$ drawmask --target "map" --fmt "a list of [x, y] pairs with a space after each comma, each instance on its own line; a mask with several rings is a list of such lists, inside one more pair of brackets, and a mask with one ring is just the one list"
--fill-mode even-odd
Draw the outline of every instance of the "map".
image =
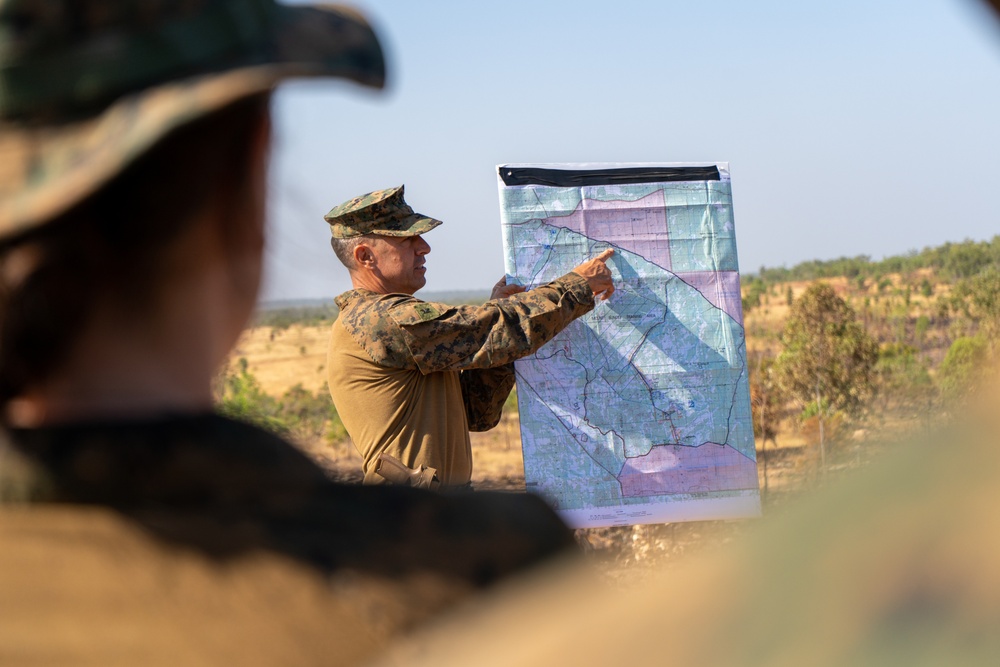
[[549, 282], [611, 246], [616, 251], [608, 262], [616, 287], [614, 295], [568, 327], [536, 353], [515, 363], [527, 490], [543, 495], [573, 527], [588, 527], [758, 516], [760, 507], [728, 163], [690, 165], [502, 165], [498, 167], [502, 230], [508, 281], [530, 288]]

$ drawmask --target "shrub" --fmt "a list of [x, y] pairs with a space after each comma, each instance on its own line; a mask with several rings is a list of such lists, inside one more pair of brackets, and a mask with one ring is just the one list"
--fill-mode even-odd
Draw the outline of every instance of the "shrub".
[[282, 436], [300, 440], [306, 440], [324, 437], [329, 441], [338, 441], [347, 437], [346, 430], [325, 388], [314, 395], [299, 383], [287, 391], [280, 401], [264, 392], [253, 374], [249, 372], [247, 360], [240, 357], [235, 370], [225, 367], [216, 381], [215, 393], [217, 411], [224, 416], [253, 424]]
[[279, 405], [281, 414], [295, 435], [300, 438], [316, 438], [325, 436], [328, 441], [336, 441], [345, 438], [347, 434], [334, 405], [325, 389], [316, 394], [308, 391], [301, 384], [297, 384], [285, 393]]
[[942, 392], [948, 397], [953, 399], [965, 396], [976, 390], [985, 378], [988, 368], [989, 344], [981, 335], [975, 337], [960, 337], [953, 342], [939, 368], [939, 380]]
[[281, 435], [289, 435], [289, 426], [280, 416], [280, 406], [274, 398], [263, 392], [256, 378], [249, 372], [247, 359], [241, 357], [238, 361], [238, 368], [232, 373], [228, 367], [224, 368], [216, 383], [216, 403], [217, 411], [224, 416], [251, 423]]
[[934, 388], [928, 369], [915, 348], [904, 343], [889, 343], [882, 346], [876, 366], [876, 374], [883, 410], [887, 409], [890, 404], [909, 409], [924, 407], [933, 398]]

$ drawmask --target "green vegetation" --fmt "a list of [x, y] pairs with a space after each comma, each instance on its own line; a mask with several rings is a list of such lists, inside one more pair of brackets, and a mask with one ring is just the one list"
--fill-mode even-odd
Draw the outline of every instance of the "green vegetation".
[[751, 392], [751, 411], [755, 438], [765, 447], [768, 440], [774, 442], [778, 433], [786, 399], [775, 372], [774, 358], [758, 355], [748, 363]]
[[251, 423], [280, 434], [287, 435], [289, 431], [288, 425], [279, 417], [280, 410], [276, 399], [263, 392], [257, 380], [248, 370], [248, 361], [244, 358], [239, 358], [237, 370], [233, 371], [226, 367], [217, 379], [215, 390], [217, 412], [230, 418]]
[[744, 294], [742, 298], [742, 308], [744, 313], [750, 312], [753, 309], [761, 306], [761, 299], [767, 292], [767, 286], [762, 279], [751, 277], [741, 282]]
[[796, 281], [809, 281], [843, 276], [853, 280], [859, 277], [879, 279], [889, 273], [907, 274], [922, 269], [933, 269], [936, 274], [953, 282], [979, 274], [989, 268], [1000, 269], [1000, 234], [989, 241], [977, 242], [969, 240], [959, 243], [947, 243], [941, 246], [911, 252], [874, 262], [870, 256], [843, 257], [827, 261], [815, 260], [800, 263], [791, 268], [761, 268], [758, 274], [750, 277], [759, 279], [768, 284]]
[[960, 337], [952, 343], [939, 369], [941, 390], [948, 399], [960, 399], [975, 391], [985, 378], [990, 345], [983, 336]]
[[317, 438], [322, 437], [331, 442], [342, 440], [348, 436], [328, 392], [325, 388], [315, 395], [298, 384], [285, 393], [280, 403], [280, 413], [295, 437], [302, 438]]
[[782, 351], [775, 362], [775, 372], [779, 386], [802, 406], [801, 421], [817, 421], [820, 452], [825, 471], [827, 431], [838, 430], [847, 416], [856, 417], [864, 410], [875, 391], [873, 371], [878, 358], [878, 344], [857, 321], [854, 310], [827, 284], [821, 282], [811, 285], [795, 302], [781, 334]]
[[[825, 471], [827, 450], [858, 461], [869, 429], [924, 430], [934, 421], [956, 413], [960, 406], [989, 382], [1000, 360], [1000, 235], [988, 241], [951, 243], [873, 262], [868, 256], [802, 263], [790, 269], [761, 269], [758, 274], [745, 277], [742, 287], [747, 324], [752, 411], [758, 447], [792, 435], [797, 442], [817, 443], [818, 458]], [[784, 294], [790, 315], [753, 312], [760, 294]]]
[[825, 283], [815, 283], [795, 302], [780, 337], [785, 350], [777, 357], [776, 367], [780, 385], [805, 408], [811, 403], [821, 406], [828, 405], [837, 410], [843, 410], [853, 415], [858, 414], [874, 392], [873, 372], [878, 356], [878, 344], [857, 321], [854, 310]]
[[293, 325], [313, 326], [330, 325], [335, 321], [339, 311], [334, 304], [312, 306], [299, 306], [261, 310], [256, 313], [253, 322], [253, 326], [264, 327], [272, 327], [279, 330], [286, 329]]
[[288, 390], [280, 400], [263, 392], [256, 378], [249, 372], [247, 359], [240, 357], [236, 370], [226, 367], [217, 379], [215, 392], [217, 409], [220, 414], [235, 419], [251, 423], [286, 437], [299, 440], [308, 440], [322, 437], [331, 442], [346, 438], [346, 431], [326, 390], [313, 394], [299, 384]]
[[[1000, 239], [1000, 235], [988, 241], [952, 243], [874, 262], [867, 256], [801, 263], [790, 269], [761, 268], [758, 274], [742, 277], [742, 305], [746, 315], [752, 414], [759, 448], [783, 438], [791, 428], [806, 442], [830, 443], [836, 447], [859, 440], [869, 427], [925, 427], [935, 414], [948, 414], [954, 401], [962, 401], [980, 387], [1000, 356]], [[312, 393], [298, 385], [280, 397], [266, 396], [243, 360], [220, 376], [217, 391], [220, 411], [295, 438], [339, 440], [347, 436], [326, 391]], [[261, 311], [254, 324], [282, 330], [293, 324], [327, 326], [338, 316], [334, 305], [317, 301], [296, 303]], [[481, 291], [426, 294], [423, 298], [454, 305], [483, 303], [490, 294]], [[505, 416], [516, 416], [516, 393], [505, 403]], [[835, 288], [820, 281], [830, 278]], [[793, 286], [793, 281], [814, 283]]]
[[935, 396], [935, 387], [929, 372], [926, 361], [915, 347], [904, 343], [887, 343], [881, 347], [875, 370], [876, 387], [878, 387], [878, 407], [883, 415], [891, 406], [913, 414], [925, 409]]
[[505, 401], [503, 408], [503, 415], [518, 415], [518, 402], [516, 386], [510, 393]]
[[954, 311], [964, 316], [975, 330], [980, 331], [993, 349], [1000, 333], [1000, 271], [993, 266], [983, 272], [959, 282], [952, 293], [951, 306]]

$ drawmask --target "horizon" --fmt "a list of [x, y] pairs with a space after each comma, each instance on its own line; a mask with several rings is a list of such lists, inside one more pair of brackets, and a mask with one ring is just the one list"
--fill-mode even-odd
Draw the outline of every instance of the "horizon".
[[[827, 263], [866, 257], [870, 263], [874, 264], [897, 257], [906, 257], [946, 246], [967, 243], [987, 243], [1000, 236], [1000, 232], [985, 239], [976, 239], [948, 240], [936, 245], [908, 249], [902, 252], [875, 257], [863, 253], [826, 258], [815, 258], [802, 260], [791, 265], [785, 264], [774, 266], [763, 265], [752, 271], [740, 271], [741, 279], [760, 277], [762, 271], [775, 269], [792, 270], [801, 265], [814, 262]], [[257, 306], [258, 311], [278, 310], [286, 308], [311, 307], [332, 305], [337, 294], [328, 296], [279, 298], [275, 299], [259, 299]], [[493, 289], [491, 285], [475, 288], [432, 290], [422, 288], [414, 294], [425, 300], [442, 301], [448, 302], [487, 295]]]
[[274, 99], [275, 145], [272, 161], [266, 281], [260, 300], [330, 298], [350, 288], [347, 274], [330, 252], [323, 213], [357, 194], [405, 183], [407, 201], [418, 211], [446, 221], [431, 234], [427, 293], [488, 288], [504, 273], [495, 165], [510, 162], [730, 162], [741, 273], [860, 255], [880, 259], [949, 243], [990, 240], [999, 230], [992, 159], [1000, 147], [1000, 65], [997, 22], [980, 5], [956, 0], [817, 3], [765, 2], [748, 7], [732, 1], [714, 5], [618, 3], [612, 12], [597, 2], [531, 4], [517, 0], [495, 7], [442, 2], [426, 8], [390, 0], [361, 2], [387, 50], [390, 86], [382, 95], [343, 82], [297, 82], [281, 86]]

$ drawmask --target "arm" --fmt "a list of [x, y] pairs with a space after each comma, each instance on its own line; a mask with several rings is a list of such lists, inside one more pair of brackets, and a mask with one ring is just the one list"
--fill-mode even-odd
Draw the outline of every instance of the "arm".
[[[481, 432], [494, 428], [500, 421], [504, 404], [514, 385], [515, 379], [513, 364], [507, 364], [493, 369], [472, 369], [461, 372], [460, 379], [464, 405], [470, 431]], [[524, 287], [517, 285], [507, 285], [506, 277], [502, 277], [492, 289], [491, 300], [506, 298], [525, 291]]]
[[407, 295], [393, 294], [338, 303], [342, 310], [339, 322], [364, 349], [375, 363], [386, 368], [417, 370], [424, 373], [500, 367], [534, 352], [575, 319], [593, 309], [595, 293], [605, 300], [615, 291], [606, 262], [614, 250], [608, 249], [598, 256], [585, 262], [555, 281], [526, 292], [515, 286], [507, 286], [503, 280], [495, 286], [493, 298], [481, 306], [453, 306], [446, 304], [424, 302]]
[[574, 320], [594, 308], [593, 292], [586, 279], [574, 273], [570, 273], [552, 282], [532, 290], [501, 299], [491, 300], [480, 306], [451, 306], [433, 303], [401, 304], [390, 312], [399, 328], [400, 336], [415, 367], [425, 374], [440, 371], [494, 368], [505, 365], [534, 352]]
[[462, 371], [460, 378], [463, 398], [470, 431], [478, 432], [492, 429], [499, 423], [505, 402], [515, 383], [514, 364], [507, 364], [493, 369], [473, 369]]

